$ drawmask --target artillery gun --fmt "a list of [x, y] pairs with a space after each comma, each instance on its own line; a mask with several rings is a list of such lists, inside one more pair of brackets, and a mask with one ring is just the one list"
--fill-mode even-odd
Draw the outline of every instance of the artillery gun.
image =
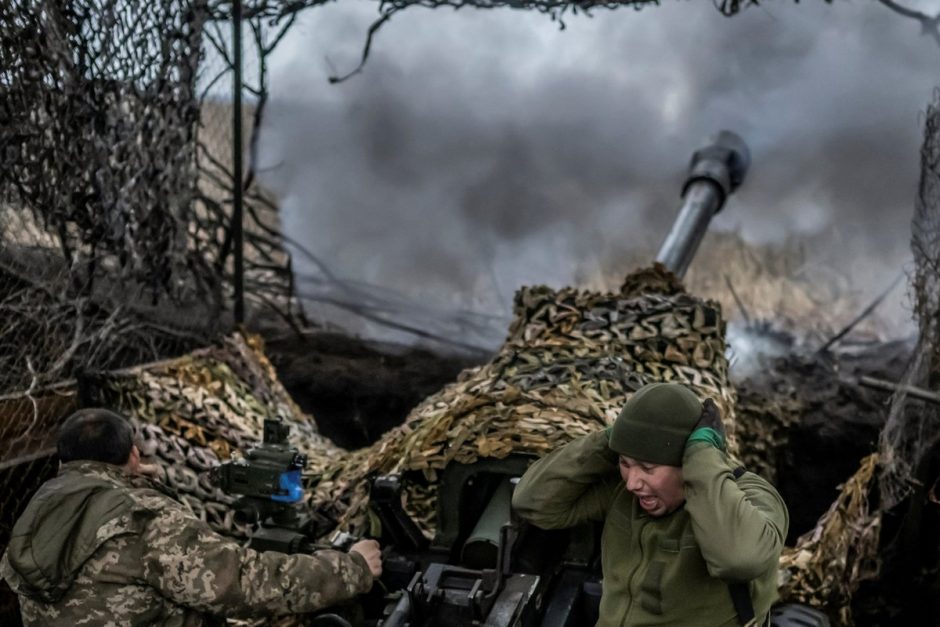
[[[695, 153], [678, 219], [656, 259], [663, 264], [629, 274], [619, 290], [609, 293], [539, 287], [523, 288], [515, 298], [515, 317], [504, 345], [489, 363], [463, 372], [457, 380], [415, 408], [403, 423], [366, 450], [342, 451], [317, 433], [313, 422], [292, 403], [257, 341], [239, 334], [180, 358], [108, 373], [90, 373], [52, 389], [56, 404], [43, 413], [60, 417], [81, 406], [104, 405], [130, 414], [140, 430], [142, 453], [156, 462], [159, 478], [215, 530], [243, 539], [246, 529], [230, 497], [204, 481], [201, 473], [259, 438], [264, 420], [275, 415], [291, 425], [288, 442], [283, 429], [269, 429], [270, 454], [255, 455], [263, 476], [232, 475], [232, 484], [249, 492], [252, 515], [274, 529], [264, 548], [296, 552], [362, 535], [378, 536], [388, 551], [383, 582], [391, 597], [366, 600], [360, 620], [327, 615], [316, 618], [322, 624], [419, 625], [424, 624], [591, 625], [600, 591], [595, 528], [550, 533], [513, 522], [509, 508], [512, 482], [534, 458], [574, 438], [609, 425], [636, 387], [653, 380], [679, 380], [721, 405], [733, 445], [734, 391], [727, 377], [723, 323], [719, 306], [688, 295], [676, 278], [685, 271], [709, 221], [746, 173], [747, 153], [740, 140], [727, 133], [717, 144]], [[310, 503], [262, 507], [273, 475], [299, 470], [295, 452], [307, 454], [309, 474], [302, 479]], [[30, 458], [53, 454], [46, 448], [55, 431], [36, 428], [38, 451], [20, 450]]]
[[[720, 404], [733, 440], [733, 389], [727, 378], [723, 322], [718, 304], [689, 296], [679, 284], [714, 215], [743, 180], [751, 160], [745, 143], [731, 132], [721, 132], [712, 144], [694, 153], [683, 189], [683, 206], [652, 267], [629, 275], [618, 293], [589, 293], [569, 289], [523, 288], [516, 296], [514, 321], [504, 346], [490, 363], [462, 374], [458, 381], [419, 405], [399, 428], [394, 429], [369, 448], [352, 452], [321, 470], [309, 483], [314, 518], [333, 522], [317, 529], [296, 530], [326, 542], [332, 533], [375, 536], [386, 546], [382, 584], [387, 593], [382, 603], [368, 602], [354, 617], [330, 610], [312, 624], [402, 627], [490, 625], [496, 627], [539, 625], [566, 627], [595, 624], [600, 596], [599, 528], [591, 523], [563, 531], [543, 531], [514, 519], [510, 507], [513, 486], [532, 460], [555, 446], [611, 423], [632, 391], [653, 380], [678, 380]], [[797, 612], [807, 625], [824, 624], [810, 610], [789, 608], [776, 621], [783, 626], [789, 613]], [[260, 530], [260, 538], [268, 538], [282, 526], [273, 516]]]

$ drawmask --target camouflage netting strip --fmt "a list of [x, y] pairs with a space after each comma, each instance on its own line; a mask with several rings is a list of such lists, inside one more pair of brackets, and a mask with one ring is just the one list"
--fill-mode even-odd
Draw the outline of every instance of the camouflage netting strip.
[[235, 523], [235, 511], [232, 506], [236, 497], [226, 494], [210, 482], [208, 471], [219, 464], [219, 459], [214, 450], [194, 443], [185, 437], [169, 431], [157, 425], [148, 423], [132, 417], [131, 421], [135, 428], [144, 466], [149, 478], [166, 487], [174, 496], [188, 507], [196, 517], [209, 524], [212, 529], [225, 535], [239, 539], [246, 539], [250, 533], [247, 527]]
[[273, 367], [264, 354], [260, 337], [235, 334], [226, 338], [217, 346], [195, 351], [183, 357], [114, 373], [102, 373], [86, 378], [87, 394], [94, 403], [116, 408], [146, 423], [157, 425], [195, 445], [212, 449], [219, 459], [228, 459], [233, 453], [261, 440], [264, 419], [277, 417], [291, 425], [291, 444], [311, 454], [311, 472], [319, 472], [319, 465], [340, 458], [343, 452], [318, 433], [313, 419], [298, 408], [277, 378]]
[[[313, 419], [298, 408], [277, 378], [275, 370], [266, 357], [260, 337], [237, 334], [222, 339], [218, 345], [197, 350], [183, 357], [128, 369], [83, 376], [77, 385], [63, 385], [44, 396], [5, 400], [4, 411], [32, 402], [38, 406], [36, 424], [17, 423], [18, 429], [5, 431], [12, 438], [3, 442], [6, 459], [22, 448], [43, 449], [53, 446], [58, 422], [78, 407], [97, 405], [113, 408], [130, 416], [137, 432], [137, 440], [152, 479], [165, 486], [216, 531], [237, 538], [247, 538], [248, 528], [234, 524], [234, 497], [224, 494], [209, 481], [208, 471], [233, 454], [261, 440], [264, 419], [277, 417], [291, 424], [291, 443], [310, 455], [311, 472], [320, 472], [330, 463], [337, 463], [345, 453], [318, 433]], [[34, 430], [33, 438], [25, 439], [28, 430]]]
[[[933, 389], [940, 387], [940, 89], [925, 113], [924, 143], [921, 148], [921, 173], [916, 195], [911, 244], [914, 262], [911, 286], [914, 315], [918, 328], [917, 344], [902, 383]], [[879, 482], [883, 507], [888, 510], [916, 491], [918, 473], [927, 470], [929, 457], [940, 447], [940, 406], [929, 404], [924, 407], [911, 407], [906, 393], [896, 393], [893, 398], [879, 446], [884, 461]]]
[[821, 609], [837, 619], [839, 624], [847, 627], [853, 624], [850, 605], [853, 595], [861, 582], [876, 577], [880, 566], [878, 554], [881, 519], [880, 512], [872, 508], [868, 498], [878, 464], [878, 454], [873, 454], [862, 460], [859, 470], [842, 486], [839, 496], [814, 529], [799, 538], [795, 547], [786, 549], [780, 560], [780, 591], [782, 598], [788, 601], [804, 603]]
[[318, 433], [313, 419], [299, 409], [278, 380], [274, 368], [264, 354], [260, 337], [234, 334], [212, 347], [201, 349], [181, 358], [110, 373], [102, 373], [82, 379], [83, 394], [89, 402], [115, 408], [130, 416], [136, 427], [144, 463], [151, 467], [151, 477], [165, 486], [216, 531], [237, 538], [246, 538], [248, 529], [234, 522], [233, 497], [225, 494], [210, 482], [207, 471], [232, 455], [261, 440], [264, 419], [278, 417], [291, 425], [291, 444], [310, 455], [311, 472], [321, 472], [328, 463], [340, 460], [344, 452]]
[[414, 481], [407, 484], [404, 506], [428, 536], [433, 536], [438, 472], [451, 462], [468, 464], [485, 457], [503, 458], [512, 453], [543, 454], [575, 438], [611, 424], [633, 391], [648, 381], [677, 381], [688, 385], [703, 397], [713, 397], [721, 408], [734, 450], [734, 391], [728, 379], [724, 339], [724, 324], [718, 304], [691, 297], [660, 265], [629, 275], [620, 293], [601, 293], [541, 287], [524, 288], [516, 294], [513, 322], [506, 342], [491, 363], [463, 372], [457, 381], [427, 399], [410, 413], [402, 426], [392, 430], [371, 447], [353, 452], [326, 468], [313, 487], [311, 506], [335, 518], [342, 527], [360, 533], [367, 523], [368, 479], [376, 474], [418, 472], [428, 481], [426, 487]]
[[[539, 288], [520, 290], [516, 300], [516, 318], [505, 345], [491, 363], [467, 371], [455, 382], [417, 407], [402, 426], [391, 431], [371, 448], [350, 452], [340, 450], [317, 433], [312, 418], [299, 410], [280, 383], [258, 337], [237, 335], [178, 359], [83, 378], [83, 395], [92, 402], [110, 405], [131, 415], [138, 428], [145, 460], [155, 465], [155, 476], [216, 531], [243, 539], [249, 530], [234, 523], [233, 499], [208, 482], [206, 471], [237, 450], [260, 440], [264, 418], [279, 417], [292, 425], [292, 443], [310, 455], [313, 487], [309, 503], [353, 531], [363, 531], [367, 522], [369, 477], [381, 472], [420, 473], [429, 483], [407, 482], [405, 505], [427, 535], [433, 535], [438, 473], [450, 462], [470, 463], [484, 457], [502, 457], [515, 452], [540, 454], [610, 423], [635, 388], [652, 380], [678, 380], [720, 403], [729, 432], [733, 425], [734, 390], [728, 380], [720, 309], [690, 296], [659, 269], [632, 274], [619, 295]], [[874, 462], [868, 459], [818, 526], [782, 558], [784, 598], [810, 603], [846, 618], [849, 599], [860, 580], [876, 572], [878, 518], [869, 513], [866, 497]], [[738, 430], [752, 454], [762, 433], [750, 423], [762, 410], [757, 402], [739, 409], [747, 421]], [[783, 405], [763, 418], [774, 428], [786, 428], [800, 408]]]
[[778, 459], [784, 452], [789, 441], [788, 430], [799, 422], [809, 409], [795, 392], [788, 394], [782, 392], [771, 398], [755, 395], [743, 389], [739, 391], [739, 401], [737, 405], [737, 434], [741, 442], [746, 443], [742, 448], [740, 457], [745, 467], [776, 484]]

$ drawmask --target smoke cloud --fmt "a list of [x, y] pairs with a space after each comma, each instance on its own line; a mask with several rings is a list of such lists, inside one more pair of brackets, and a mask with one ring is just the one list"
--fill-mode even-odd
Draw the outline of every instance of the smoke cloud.
[[[305, 293], [335, 301], [365, 299], [381, 317], [389, 301], [400, 303], [395, 318], [427, 329], [446, 317], [457, 326], [438, 327], [441, 333], [490, 348], [499, 341], [515, 290], [522, 284], [577, 285], [603, 272], [626, 272], [639, 251], [653, 255], [674, 217], [691, 152], [722, 127], [738, 132], [751, 148], [753, 164], [748, 179], [713, 224], [717, 230], [737, 230], [748, 242], [770, 242], [801, 235], [831, 234], [813, 255], [848, 275], [863, 295], [875, 295], [898, 273], [908, 255], [909, 226], [918, 171], [922, 112], [936, 85], [940, 48], [919, 33], [919, 26], [874, 3], [829, 5], [778, 3], [725, 19], [708, 3], [671, 3], [642, 10], [597, 11], [594, 18], [569, 17], [565, 31], [537, 12], [411, 9], [395, 16], [380, 32], [364, 72], [339, 85], [328, 85], [327, 76], [356, 66], [375, 3], [338, 3], [307, 11], [273, 58], [270, 102], [261, 139], [263, 182], [281, 195], [284, 227], [346, 282], [340, 290], [317, 281], [319, 269], [296, 258]], [[389, 334], [311, 299], [307, 310], [365, 334]], [[893, 306], [904, 317], [901, 289]]]

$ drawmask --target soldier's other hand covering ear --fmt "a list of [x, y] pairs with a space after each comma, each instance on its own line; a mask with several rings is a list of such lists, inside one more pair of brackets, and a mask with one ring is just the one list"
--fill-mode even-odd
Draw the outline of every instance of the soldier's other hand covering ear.
[[702, 407], [702, 412], [698, 421], [693, 428], [691, 435], [689, 436], [688, 443], [696, 441], [703, 441], [711, 444], [717, 448], [725, 450], [725, 432], [719, 408], [711, 398], [703, 400]]

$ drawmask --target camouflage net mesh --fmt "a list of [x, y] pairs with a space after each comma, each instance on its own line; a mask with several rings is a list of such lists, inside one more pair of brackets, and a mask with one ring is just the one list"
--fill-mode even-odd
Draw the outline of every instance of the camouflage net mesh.
[[787, 601], [804, 603], [823, 610], [837, 621], [838, 625], [848, 626], [854, 624], [850, 605], [853, 595], [862, 581], [877, 576], [880, 567], [879, 554], [880, 514], [869, 499], [877, 469], [878, 455], [874, 454], [862, 460], [859, 470], [842, 486], [838, 496], [830, 508], [820, 519], [816, 527], [799, 538], [795, 547], [785, 549], [780, 562], [780, 595]]
[[[1, 143], [5, 146], [0, 169], [0, 201], [30, 215], [35, 224], [47, 231], [78, 288], [105, 275], [118, 276], [151, 297], [192, 288], [204, 263], [199, 252], [188, 248], [186, 214], [190, 211], [197, 176], [195, 142], [198, 107], [195, 91], [205, 3], [168, 0], [132, 3], [132, 20], [121, 13], [120, 3], [88, 0], [65, 3], [42, 3], [14, 0], [0, 7], [3, 45], [0, 51], [0, 83], [3, 87]], [[126, 41], [140, 42], [133, 46], [118, 45]]]
[[804, 415], [811, 410], [795, 389], [789, 393], [783, 392], [771, 400], [764, 396], [739, 392], [739, 401], [737, 405], [739, 436], [747, 443], [740, 456], [748, 469], [775, 483], [779, 459], [788, 445], [788, 431], [793, 425], [798, 424]]
[[80, 382], [87, 404], [114, 407], [145, 423], [154, 425], [184, 438], [192, 444], [211, 449], [220, 460], [259, 442], [265, 418], [279, 419], [291, 424], [291, 443], [303, 449], [318, 449], [319, 456], [311, 461], [314, 468], [326, 462], [328, 442], [318, 434], [312, 418], [298, 408], [279, 381], [273, 367], [264, 354], [263, 344], [259, 336], [236, 333], [222, 339], [217, 345], [195, 351], [183, 357], [129, 369], [84, 377]]
[[[202, 67], [207, 28], [226, 18], [231, 3], [210, 6], [205, 0], [156, 0], [41, 2], [13, 0], [0, 5], [0, 394], [0, 548], [33, 490], [55, 473], [54, 440], [57, 422], [80, 403], [75, 382], [87, 373], [120, 369], [187, 353], [230, 329], [233, 266], [231, 105], [215, 103], [208, 85], [219, 85], [232, 71], [231, 62]], [[290, 315], [289, 259], [280, 247], [274, 203], [251, 183], [246, 185], [245, 270], [249, 311], [271, 304]]]
[[[40, 3], [14, 0], [0, 5], [0, 180], [0, 390], [28, 391], [70, 376], [84, 368], [112, 367], [154, 359], [162, 353], [194, 346], [190, 323], [204, 320], [209, 308], [193, 305], [202, 300], [207, 266], [202, 253], [189, 247], [186, 218], [197, 180], [195, 141], [198, 109], [194, 91], [204, 15], [200, 4], [171, 1], [138, 2], [131, 16], [122, 14], [115, 2]], [[162, 317], [154, 307], [161, 298], [193, 304], [190, 316]], [[137, 46], [116, 46], [125, 41], [140, 42]]]
[[[733, 413], [734, 391], [727, 378], [721, 309], [686, 294], [672, 276], [654, 268], [629, 275], [621, 293], [608, 294], [535, 287], [518, 292], [515, 319], [505, 345], [491, 363], [464, 372], [458, 380], [417, 407], [400, 428], [396, 428], [370, 448], [347, 453], [318, 436], [311, 419], [297, 408], [279, 382], [258, 338], [234, 334], [218, 344], [179, 358], [118, 371], [85, 374], [73, 387], [57, 389], [55, 413], [62, 417], [81, 402], [112, 406], [130, 415], [138, 426], [145, 460], [155, 466], [154, 475], [215, 530], [242, 539], [249, 530], [234, 523], [233, 499], [209, 483], [206, 471], [233, 452], [259, 440], [264, 418], [279, 417], [292, 425], [292, 443], [310, 456], [310, 505], [327, 513], [347, 529], [361, 532], [368, 523], [368, 479], [375, 473], [396, 471], [423, 475], [427, 482], [409, 481], [404, 505], [429, 536], [435, 531], [436, 479], [448, 462], [466, 463], [521, 451], [538, 455], [611, 422], [634, 388], [652, 380], [678, 380], [717, 400], [746, 460], [762, 458], [764, 432], [752, 425], [756, 405], [767, 409], [756, 397]], [[879, 519], [870, 512], [867, 497], [876, 458], [870, 458], [848, 483], [828, 514], [781, 559], [782, 592], [786, 599], [810, 603], [844, 618], [855, 584], [874, 571]], [[791, 424], [814, 405], [781, 405], [780, 419]]]
[[[861, 582], [878, 577], [881, 566], [880, 552], [882, 515], [910, 495], [916, 484], [919, 467], [940, 443], [940, 409], [931, 404], [910, 402], [902, 385], [894, 396], [880, 440], [879, 453], [866, 457], [855, 474], [842, 485], [839, 496], [814, 529], [799, 538], [795, 547], [786, 550], [781, 560], [781, 594], [785, 599], [806, 603], [827, 611], [841, 625], [854, 625], [850, 604]], [[915, 266], [911, 282], [915, 315], [919, 328], [918, 342], [901, 384], [935, 389], [940, 377], [940, 239], [940, 96], [939, 92], [925, 117], [925, 138], [921, 153], [921, 174], [912, 226], [912, 244]], [[778, 410], [765, 424], [785, 424], [793, 421], [793, 413]]]
[[[940, 384], [940, 92], [936, 92], [933, 104], [928, 107], [925, 118], [925, 138], [921, 151], [921, 173], [915, 203], [911, 245], [914, 258], [914, 268], [911, 284], [913, 311], [919, 333], [912, 361], [901, 383], [935, 390]], [[920, 465], [928, 454], [940, 444], [940, 409], [937, 405], [912, 402], [902, 390], [894, 396], [880, 444], [882, 463], [880, 489], [884, 509], [889, 509], [909, 495], [916, 480]]]
[[[70, 377], [85, 369], [117, 368], [183, 353], [230, 329], [233, 267], [231, 105], [215, 101], [216, 89], [232, 71], [230, 50], [222, 43], [222, 66], [200, 66], [208, 42], [218, 42], [219, 20], [229, 19], [222, 9], [203, 0], [112, 1], [86, 0], [46, 3], [14, 0], [0, 4], [0, 234], [0, 391], [22, 391]], [[245, 181], [245, 282], [249, 305], [281, 307], [280, 312], [292, 316], [288, 259], [279, 236], [275, 204], [255, 183]]]
[[399, 428], [392, 429], [370, 448], [354, 451], [315, 477], [310, 505], [333, 516], [342, 527], [361, 533], [367, 521], [368, 478], [381, 472], [420, 473], [427, 483], [408, 482], [403, 505], [427, 535], [433, 535], [436, 503], [436, 480], [441, 470], [451, 462], [468, 464], [485, 457], [502, 458], [512, 453], [543, 454], [571, 440], [612, 423], [633, 391], [648, 381], [675, 381], [685, 383], [703, 397], [714, 397], [723, 413], [733, 449], [737, 445], [734, 436], [734, 392], [727, 378], [727, 364], [724, 354], [724, 324], [718, 304], [688, 296], [676, 279], [658, 266], [629, 275], [620, 293], [602, 293], [540, 287], [524, 288], [516, 294], [513, 322], [506, 341], [491, 363], [463, 372], [457, 381], [418, 405]]
[[[11, 526], [35, 489], [55, 473], [54, 452], [55, 425], [79, 403], [73, 377], [86, 369], [117, 368], [191, 350], [205, 341], [194, 329], [204, 329], [207, 311], [196, 298], [203, 257], [188, 248], [186, 215], [198, 177], [195, 143], [198, 108], [194, 90], [204, 14], [201, 3], [160, 0], [152, 2], [40, 2], [12, 0], [0, 4], [0, 393], [0, 547], [5, 547]], [[196, 303], [189, 311], [168, 316], [156, 306], [159, 300]]]
[[209, 347], [194, 351], [182, 357], [121, 370], [88, 374], [72, 384], [59, 386], [46, 411], [55, 418], [47, 429], [54, 433], [56, 424], [80, 406], [104, 406], [113, 408], [130, 417], [138, 432], [137, 440], [151, 477], [166, 486], [216, 531], [237, 538], [246, 538], [248, 529], [234, 522], [233, 497], [223, 493], [211, 483], [207, 472], [233, 454], [261, 441], [264, 419], [281, 419], [291, 425], [290, 444], [311, 454], [311, 471], [318, 472], [343, 452], [318, 434], [312, 418], [300, 410], [285, 391], [264, 352], [260, 338], [236, 333]]

